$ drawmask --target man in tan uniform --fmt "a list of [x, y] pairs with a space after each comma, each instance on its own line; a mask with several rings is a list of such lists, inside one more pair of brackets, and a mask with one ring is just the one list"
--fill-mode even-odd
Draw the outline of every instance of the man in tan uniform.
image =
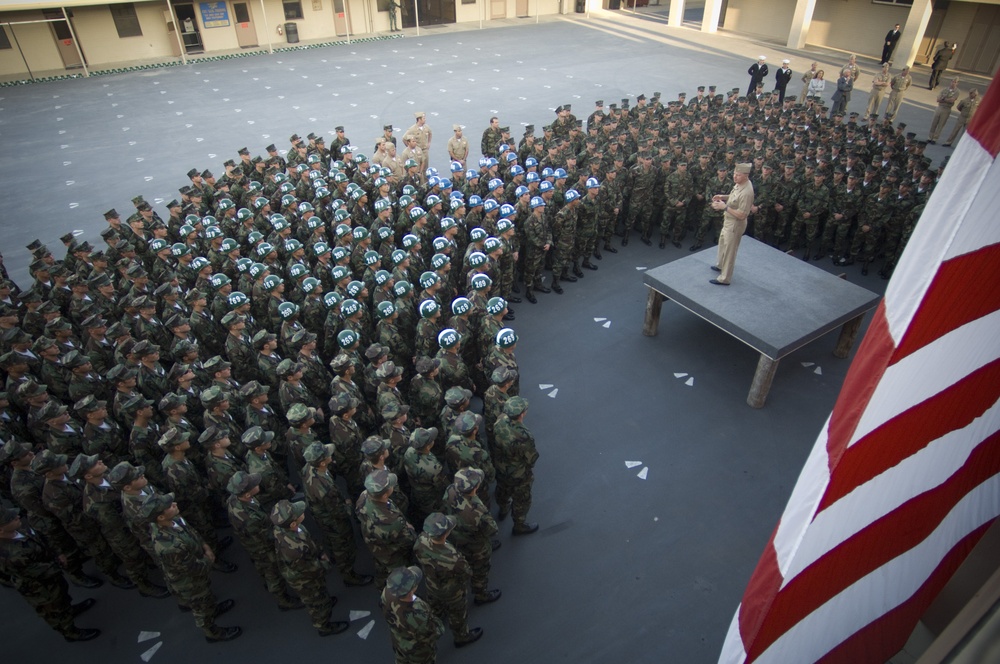
[[912, 83], [909, 67], [904, 67], [898, 75], [891, 77], [890, 84], [890, 93], [884, 117], [891, 121], [893, 121], [903, 100], [905, 93]]
[[958, 86], [959, 80], [956, 76], [951, 81], [948, 87], [939, 94], [937, 98], [937, 108], [932, 119], [927, 142], [929, 144], [935, 144], [946, 124], [952, 110], [959, 97], [959, 93]]
[[877, 116], [884, 94], [889, 87], [891, 81], [891, 77], [889, 73], [889, 63], [884, 63], [882, 67], [881, 71], [874, 76], [869, 101], [865, 115], [867, 117]]
[[964, 133], [966, 125], [978, 108], [980, 101], [978, 89], [973, 88], [969, 90], [968, 97], [958, 103], [958, 117], [947, 142], [942, 145], [949, 148]]
[[426, 125], [426, 114], [421, 111], [415, 113], [416, 123], [406, 130], [406, 135], [413, 135], [416, 139], [416, 146], [421, 150], [421, 158], [417, 160], [420, 166], [420, 174], [422, 183], [426, 181], [426, 170], [428, 167], [429, 157], [429, 153], [432, 137], [432, 132], [429, 126]]
[[454, 133], [453, 137], [449, 139], [447, 146], [449, 157], [451, 161], [461, 163], [464, 170], [469, 150], [467, 139], [463, 135], [463, 131], [461, 125], [455, 124], [453, 128]]
[[736, 257], [741, 238], [747, 228], [747, 220], [754, 202], [754, 191], [749, 179], [751, 163], [740, 163], [735, 166], [733, 177], [735, 185], [728, 195], [714, 194], [711, 205], [714, 210], [724, 213], [722, 230], [719, 241], [717, 263], [711, 268], [721, 273], [716, 277], [709, 282], [716, 285], [730, 285]]

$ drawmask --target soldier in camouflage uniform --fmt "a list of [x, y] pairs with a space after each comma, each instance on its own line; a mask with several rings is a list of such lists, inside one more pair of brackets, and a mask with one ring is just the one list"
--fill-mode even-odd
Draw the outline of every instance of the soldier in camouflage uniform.
[[22, 525], [18, 510], [13, 508], [0, 508], [0, 572], [26, 600], [43, 620], [70, 642], [91, 640], [100, 635], [100, 630], [76, 627], [74, 617], [94, 605], [95, 600], [89, 599], [72, 605], [67, 585], [54, 553], [36, 531]]
[[437, 641], [444, 632], [444, 623], [435, 614], [431, 606], [415, 594], [423, 576], [419, 566], [404, 567], [393, 569], [388, 576], [388, 582], [380, 596], [382, 612], [389, 626], [395, 660], [395, 664], [432, 664], [436, 661]]
[[861, 190], [858, 186], [858, 174], [853, 172], [847, 178], [846, 184], [840, 186], [833, 192], [828, 220], [824, 229], [822, 247], [822, 252], [831, 252], [835, 262], [845, 257], [848, 249], [847, 240], [864, 202]]
[[[559, 283], [560, 279], [572, 282], [577, 281], [577, 276], [582, 277], [583, 273], [573, 262], [577, 228], [577, 213], [576, 209], [579, 204], [579, 194], [575, 189], [571, 189], [565, 193], [565, 204], [555, 215], [552, 230], [553, 240], [555, 247], [552, 264], [552, 282], [551, 289], [558, 294], [562, 294], [563, 290]], [[575, 276], [570, 275], [569, 270], [572, 265]]]
[[639, 152], [637, 163], [630, 170], [631, 190], [628, 216], [626, 220], [622, 246], [627, 246], [631, 230], [638, 224], [642, 242], [650, 246], [651, 222], [656, 195], [655, 191], [659, 170], [652, 167], [652, 156], [647, 152]]
[[[504, 366], [500, 366], [493, 370], [490, 376], [491, 384], [483, 396], [483, 415], [486, 427], [487, 441], [491, 457], [496, 458], [495, 431], [495, 424], [503, 412], [504, 405], [511, 396], [510, 391], [518, 377], [518, 373]], [[501, 501], [498, 494], [497, 499], [502, 511], [506, 501]]]
[[543, 198], [536, 196], [530, 200], [530, 206], [532, 211], [525, 224], [526, 254], [524, 269], [525, 297], [531, 303], [538, 303], [532, 291], [547, 293], [551, 290], [543, 285], [541, 272], [545, 260], [545, 256], [552, 244], [552, 234], [544, 215], [546, 204]]
[[139, 546], [139, 542], [128, 529], [122, 515], [121, 494], [104, 478], [108, 468], [97, 455], [84, 455], [77, 457], [69, 471], [70, 476], [83, 482], [83, 511], [99, 524], [101, 533], [111, 549], [123, 563], [126, 574], [144, 597], [164, 598], [169, 596], [167, 589], [151, 582], [147, 572], [147, 566], [151, 561]]
[[[722, 216], [710, 206], [706, 204], [703, 209], [700, 223], [695, 234], [695, 244], [691, 247], [692, 251], [699, 249], [703, 246], [707, 236], [711, 235], [711, 243], [717, 243], [722, 224]], [[705, 200], [710, 202], [715, 194], [729, 186], [728, 167], [724, 164], [720, 164], [716, 170], [716, 178], [707, 180], [703, 193]]]
[[372, 555], [375, 563], [375, 577], [376, 587], [383, 588], [390, 570], [411, 561], [412, 548], [416, 538], [416, 532], [399, 508], [394, 505], [391, 498], [397, 484], [397, 476], [385, 470], [376, 470], [365, 478], [365, 490], [357, 501], [356, 510], [361, 529], [362, 536]]
[[314, 442], [305, 450], [304, 457], [306, 463], [302, 473], [303, 488], [312, 516], [320, 527], [326, 545], [347, 587], [369, 585], [373, 580], [372, 576], [357, 573], [354, 569], [357, 551], [357, 544], [353, 529], [351, 503], [341, 492], [331, 470], [336, 449], [334, 445]]
[[669, 175], [664, 182], [663, 188], [664, 204], [660, 227], [659, 248], [663, 249], [669, 239], [676, 248], [680, 248], [686, 234], [687, 208], [694, 195], [694, 181], [687, 169], [687, 161], [682, 161], [677, 164], [677, 170]]
[[823, 183], [825, 176], [822, 172], [818, 171], [814, 174], [814, 180], [812, 185], [801, 190], [796, 200], [796, 214], [792, 224], [789, 243], [789, 252], [795, 251], [800, 245], [801, 236], [804, 228], [806, 249], [802, 260], [808, 261], [811, 254], [814, 261], [821, 257], [820, 248], [820, 240], [824, 218], [830, 207], [830, 197], [829, 190]]
[[233, 640], [243, 634], [240, 627], [219, 627], [215, 621], [218, 616], [232, 609], [234, 601], [230, 599], [217, 603], [211, 587], [210, 575], [215, 557], [213, 552], [199, 535], [182, 517], [172, 494], [149, 495], [142, 504], [142, 514], [149, 523], [157, 561], [160, 565], [169, 587], [181, 607], [191, 608], [197, 626], [202, 629], [208, 643]]
[[444, 513], [455, 517], [457, 524], [452, 534], [452, 540], [472, 568], [471, 586], [475, 605], [494, 602], [502, 596], [500, 589], [488, 589], [488, 583], [492, 551], [499, 546], [499, 542], [491, 542], [491, 538], [498, 532], [496, 523], [483, 503], [477, 496], [477, 491], [483, 483], [484, 475], [483, 471], [475, 468], [464, 468], [455, 473], [454, 482], [447, 487], [444, 496]]
[[448, 474], [441, 462], [434, 454], [432, 450], [438, 435], [438, 429], [421, 427], [411, 432], [408, 449], [404, 452], [403, 465], [409, 481], [411, 502], [411, 518], [414, 523], [421, 523], [431, 513], [439, 510], [441, 506], [441, 497], [449, 482]]
[[275, 549], [280, 570], [288, 585], [300, 596], [308, 611], [313, 625], [322, 637], [344, 632], [349, 626], [349, 622], [332, 620], [331, 616], [334, 600], [327, 590], [326, 573], [329, 560], [302, 524], [305, 517], [306, 503], [281, 500], [271, 509]]
[[497, 456], [496, 460], [497, 474], [497, 499], [501, 507], [499, 519], [503, 520], [507, 512], [507, 498], [511, 498], [511, 509], [514, 523], [513, 534], [518, 535], [534, 533], [538, 528], [538, 524], [527, 522], [526, 517], [531, 505], [531, 492], [533, 480], [533, 468], [539, 456], [532, 435], [523, 422], [528, 406], [527, 400], [521, 397], [514, 397], [505, 402], [503, 414], [496, 422], [495, 429]]
[[419, 536], [414, 548], [415, 557], [423, 571], [427, 589], [429, 603], [438, 617], [447, 621], [453, 634], [455, 646], [462, 647], [480, 639], [484, 633], [481, 627], [468, 628], [468, 585], [472, 575], [471, 569], [463, 556], [447, 538], [456, 526], [456, 518], [433, 511], [423, 522], [423, 531]]
[[437, 379], [441, 360], [434, 358], [424, 357], [418, 359], [416, 363], [416, 374], [410, 382], [409, 397], [411, 408], [410, 414], [416, 425], [427, 428], [436, 426], [443, 402], [443, 391]]
[[287, 584], [281, 574], [278, 564], [273, 541], [272, 525], [269, 514], [255, 496], [259, 493], [260, 479], [259, 474], [237, 471], [229, 481], [227, 488], [229, 494], [226, 504], [230, 522], [242, 545], [249, 555], [253, 565], [264, 581], [265, 587], [275, 598], [279, 607], [283, 611], [301, 608], [305, 605], [290, 595]]

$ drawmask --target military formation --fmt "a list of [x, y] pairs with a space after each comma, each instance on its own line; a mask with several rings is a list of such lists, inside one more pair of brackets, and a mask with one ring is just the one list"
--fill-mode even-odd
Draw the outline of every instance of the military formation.
[[[906, 125], [829, 113], [820, 99], [773, 93], [748, 98], [711, 87], [667, 101], [658, 93], [610, 104], [599, 101], [584, 121], [562, 105], [537, 137], [531, 124], [518, 139], [495, 117], [483, 133], [475, 166], [460, 124], [448, 144], [448, 173], [429, 166], [432, 134], [421, 111], [397, 157], [393, 125], [386, 125], [369, 158], [338, 126], [335, 139], [293, 135], [286, 153], [269, 144], [261, 157], [242, 147], [218, 175], [194, 167], [162, 216], [140, 195], [127, 215], [108, 209], [100, 248], [66, 234], [59, 249], [32, 242], [31, 284], [0, 283], [0, 364], [7, 388], [0, 395], [0, 492], [9, 508], [0, 513], [0, 580], [16, 589], [48, 624], [71, 642], [94, 639], [100, 631], [74, 622], [94, 601], [71, 603], [67, 584], [91, 589], [107, 582], [150, 598], [173, 598], [213, 643], [238, 638], [242, 629], [215, 622], [234, 605], [213, 594], [211, 574], [238, 572], [223, 552], [238, 541], [280, 611], [303, 609], [320, 636], [345, 631], [326, 582], [333, 568], [346, 586], [376, 586], [397, 662], [432, 662], [446, 624], [457, 647], [476, 642], [484, 631], [469, 625], [469, 609], [501, 598], [489, 577], [500, 525], [510, 516], [514, 536], [538, 531], [528, 517], [537, 452], [520, 388], [512, 305], [564, 290], [634, 239], [679, 247], [690, 233], [692, 251], [717, 240], [722, 218], [707, 202], [730, 187], [734, 164], [748, 161], [756, 197], [749, 231], [762, 241], [817, 259], [874, 265], [888, 278], [939, 175]], [[373, 575], [356, 568], [361, 546], [372, 554]], [[83, 571], [92, 558], [101, 576]]]

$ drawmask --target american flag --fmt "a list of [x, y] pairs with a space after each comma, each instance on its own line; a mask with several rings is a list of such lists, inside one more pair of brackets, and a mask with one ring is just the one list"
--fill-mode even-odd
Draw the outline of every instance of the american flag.
[[901, 650], [923, 613], [1000, 512], [1000, 162], [1000, 87], [994, 80], [925, 209], [846, 377], [837, 401], [805, 465], [782, 516], [754, 572], [732, 622], [719, 659], [720, 664], [840, 662], [855, 664], [884, 662]]

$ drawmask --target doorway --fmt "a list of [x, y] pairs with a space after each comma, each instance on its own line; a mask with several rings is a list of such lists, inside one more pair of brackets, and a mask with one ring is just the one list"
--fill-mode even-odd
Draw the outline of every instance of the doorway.
[[[74, 42], [73, 35], [66, 20], [64, 20], [63, 12], [59, 10], [45, 9], [43, 13], [45, 18], [55, 22], [49, 23], [59, 54], [66, 69], [83, 68], [83, 62]], [[67, 16], [72, 18], [72, 13], [67, 10]]]
[[235, 29], [238, 41], [238, 45], [242, 48], [246, 48], [255, 47], [259, 45], [256, 31], [249, 8], [248, 3], [244, 2], [233, 2], [234, 17], [236, 22]]
[[334, 0], [333, 3], [334, 14], [335, 34], [338, 36], [347, 36], [348, 34], [346, 13], [344, 0]]
[[506, 0], [490, 0], [491, 13], [490, 16], [491, 19], [502, 19], [506, 18], [507, 4]]
[[177, 16], [177, 25], [180, 27], [182, 40], [186, 54], [204, 53], [204, 48], [197, 21], [193, 4], [174, 4], [174, 8]]
[[976, 14], [964, 43], [959, 46], [958, 60], [952, 65], [957, 69], [984, 75], [991, 76], [997, 69], [1000, 58], [1000, 6], [983, 4], [979, 4]]
[[523, 18], [529, 16], [529, 0], [516, 0], [516, 16]]
[[429, 26], [453, 23], [456, 23], [456, 15], [455, 0], [420, 0], [420, 22], [421, 26]]

